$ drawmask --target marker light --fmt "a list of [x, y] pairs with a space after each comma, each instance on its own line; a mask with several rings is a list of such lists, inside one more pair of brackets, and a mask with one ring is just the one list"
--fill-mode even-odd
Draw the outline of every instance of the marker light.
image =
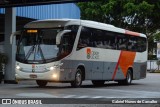
[[16, 70], [17, 68], [19, 71], [20, 67], [21, 66], [16, 66]]
[[27, 33], [37, 33], [39, 31], [35, 30], [27, 30]]

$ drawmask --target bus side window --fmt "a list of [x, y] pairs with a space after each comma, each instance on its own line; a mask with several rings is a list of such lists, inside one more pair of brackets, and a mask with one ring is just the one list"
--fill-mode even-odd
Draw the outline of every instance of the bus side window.
[[127, 48], [128, 40], [126, 36], [122, 35], [118, 35], [118, 37], [117, 46], [118, 50], [127, 50]]
[[137, 38], [133, 36], [132, 35], [129, 39], [128, 44], [128, 50], [131, 51], [137, 51]]
[[140, 52], [144, 52], [146, 49], [146, 39], [144, 38], [138, 37], [137, 44], [138, 45], [137, 48], [138, 48], [137, 51]]
[[146, 39], [141, 37], [130, 36], [128, 45], [128, 49], [129, 51], [140, 52], [144, 52], [146, 49]]
[[63, 45], [62, 49], [63, 47], [64, 51], [70, 53], [72, 50], [74, 44], [75, 38], [75, 34], [71, 33], [67, 33], [69, 34], [65, 34], [63, 37], [63, 42], [62, 47]]
[[59, 45], [60, 49], [59, 53], [58, 54], [58, 55], [60, 59], [65, 57], [71, 53], [73, 48], [74, 43], [76, 34], [72, 33], [68, 33], [64, 35], [63, 36], [61, 40], [61, 44]]
[[104, 48], [107, 49], [116, 49], [116, 46], [114, 33], [106, 31], [104, 31], [103, 35], [104, 33], [104, 40], [103, 38], [104, 44]]
[[83, 27], [82, 28], [79, 40], [77, 46], [77, 50], [79, 50], [86, 47], [91, 45], [93, 43], [90, 43], [90, 39], [91, 33], [89, 28]]

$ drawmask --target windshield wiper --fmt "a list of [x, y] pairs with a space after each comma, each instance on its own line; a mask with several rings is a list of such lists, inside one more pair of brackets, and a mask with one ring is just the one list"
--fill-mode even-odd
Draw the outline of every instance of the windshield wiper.
[[33, 51], [34, 53], [35, 45], [33, 45], [29, 50], [26, 56], [25, 57], [25, 61], [27, 61], [30, 56]]
[[[37, 53], [40, 52], [41, 57], [44, 62], [46, 62], [46, 59], [44, 57], [43, 52], [40, 46], [40, 44], [36, 45], [38, 46], [38, 50]], [[34, 58], [35, 58], [35, 57], [34, 56]]]
[[[40, 33], [40, 35], [38, 35], [38, 41], [37, 39], [38, 43], [38, 46], [37, 44], [38, 48], [38, 53], [40, 50], [40, 54], [43, 61], [46, 62], [46, 58], [45, 60], [43, 52], [40, 46], [40, 36], [42, 35], [43, 38], [43, 33]], [[35, 59], [35, 56], [34, 57]]]

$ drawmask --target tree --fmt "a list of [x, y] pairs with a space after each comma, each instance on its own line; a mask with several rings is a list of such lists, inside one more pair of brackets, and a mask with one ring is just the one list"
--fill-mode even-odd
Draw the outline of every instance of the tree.
[[105, 23], [111, 24], [122, 28], [139, 32], [143, 33], [147, 35], [151, 44], [149, 44], [149, 48], [150, 50], [153, 46], [154, 37], [151, 36], [156, 33], [157, 29], [160, 29], [160, 16], [159, 12], [160, 8], [160, 0], [97, 0], [99, 1], [86, 2], [82, 3], [78, 3], [79, 8], [80, 6], [81, 12], [81, 18], [83, 19], [92, 20]]
[[[80, 3], [78, 4], [81, 10], [81, 18], [84, 19], [88, 19], [106, 23], [112, 24], [118, 27], [127, 28], [132, 30], [140, 31], [144, 33], [146, 33], [146, 30], [153, 30], [148, 28], [150, 28], [150, 26], [156, 27], [152, 25], [159, 20], [156, 19], [159, 18], [160, 18], [159, 9], [160, 11], [160, 0], [158, 0], [155, 2], [152, 0], [97, 0], [99, 1]], [[159, 26], [157, 23], [156, 26]], [[142, 29], [139, 29], [140, 28]]]

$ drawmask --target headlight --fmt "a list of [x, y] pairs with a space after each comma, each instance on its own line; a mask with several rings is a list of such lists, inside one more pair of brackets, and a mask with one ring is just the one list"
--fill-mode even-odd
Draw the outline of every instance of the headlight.
[[20, 67], [21, 66], [16, 66], [16, 70], [17, 68], [19, 71]]
[[56, 68], [54, 67], [50, 67], [50, 70], [54, 70]]

